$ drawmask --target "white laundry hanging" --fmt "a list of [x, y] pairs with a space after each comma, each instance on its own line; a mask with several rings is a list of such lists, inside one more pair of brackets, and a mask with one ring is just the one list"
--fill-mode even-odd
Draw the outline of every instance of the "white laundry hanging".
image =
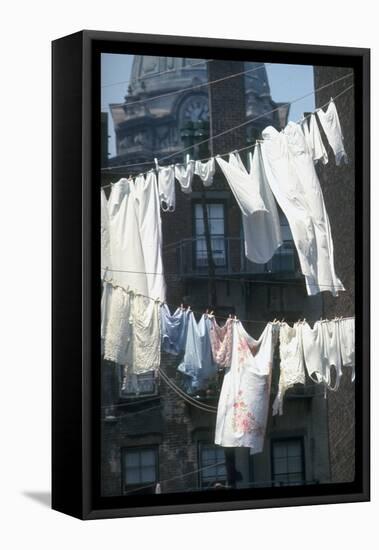
[[161, 217], [156, 174], [151, 170], [145, 177], [142, 175], [137, 177], [135, 181], [138, 204], [138, 215], [139, 231], [141, 240], [147, 285], [147, 296], [153, 299], [159, 299], [164, 301], [166, 297], [166, 287], [162, 257], [162, 238]]
[[109, 279], [111, 273], [106, 269], [110, 267], [110, 237], [108, 205], [107, 199], [105, 193], [102, 188], [100, 192], [101, 194], [100, 200], [101, 210], [101, 278], [104, 279], [106, 275]]
[[108, 282], [104, 280], [103, 282], [103, 286], [101, 300], [101, 328], [100, 332], [101, 342], [101, 354], [105, 353], [104, 352], [104, 344], [108, 322], [109, 322], [111, 302], [113, 289], [112, 285]]
[[355, 378], [355, 317], [349, 317], [338, 320], [339, 334], [340, 340], [341, 352], [342, 364], [346, 367], [351, 367], [352, 370], [351, 375], [351, 381], [354, 382]]
[[226, 370], [219, 399], [216, 423], [215, 443], [225, 447], [250, 447], [250, 454], [260, 453], [263, 449], [268, 413], [274, 345], [276, 341], [277, 327], [269, 322], [258, 340], [251, 337], [245, 330], [239, 321], [234, 321], [233, 330], [233, 346], [231, 367]]
[[187, 154], [186, 165], [176, 164], [175, 167], [175, 177], [178, 181], [180, 185], [182, 192], [189, 194], [192, 192], [192, 179], [194, 174], [195, 166], [195, 160], [190, 160]]
[[328, 155], [325, 147], [323, 143], [316, 119], [315, 115], [312, 113], [309, 118], [309, 128], [308, 123], [306, 116], [301, 122], [301, 127], [302, 127], [309, 150], [315, 163], [321, 161], [325, 165], [328, 161]]
[[151, 170], [146, 176], [140, 175], [135, 180], [123, 178], [113, 185], [108, 202], [110, 248], [109, 272], [113, 284], [120, 286], [126, 290], [131, 290], [155, 298], [165, 300], [166, 288], [163, 269], [162, 254], [162, 234], [158, 192], [155, 173]]
[[204, 163], [198, 160], [195, 163], [195, 169], [194, 173], [200, 177], [202, 181], [204, 186], [207, 187], [211, 186], [213, 182], [213, 177], [215, 173], [215, 160], [212, 156], [208, 161], [204, 162]]
[[[325, 387], [325, 392], [324, 396], [326, 397], [326, 388], [334, 392], [338, 389], [342, 373], [341, 366], [341, 348], [339, 334], [339, 328], [336, 321], [317, 321], [312, 329], [308, 323], [302, 323], [301, 328], [302, 344], [303, 348], [305, 365], [308, 373], [311, 379], [318, 384], [323, 383]], [[334, 383], [332, 382], [331, 369], [333, 366], [335, 370], [335, 379]]]
[[245, 255], [251, 261], [258, 263], [265, 263], [270, 260], [278, 247], [282, 244], [279, 217], [274, 199], [266, 181], [259, 148], [251, 161], [251, 173], [248, 173], [237, 152], [229, 155], [229, 163], [217, 156], [216, 159], [226, 178], [241, 210], [244, 233], [245, 249]]
[[[338, 322], [333, 320], [331, 321], [322, 321], [321, 326], [323, 334], [324, 344], [324, 360], [326, 364], [326, 382], [328, 387], [334, 391], [338, 390], [342, 373], [341, 347], [340, 340], [339, 327]], [[331, 366], [334, 366], [335, 372], [335, 380], [332, 384], [331, 373]]]
[[344, 146], [344, 140], [337, 110], [332, 97], [326, 111], [320, 108], [316, 110], [317, 115], [330, 145], [335, 155], [336, 166], [339, 166], [343, 160], [346, 165], [348, 162], [348, 158]]
[[299, 257], [302, 272], [304, 275], [308, 294], [313, 295], [323, 291], [329, 291], [335, 296], [345, 288], [335, 273], [333, 244], [329, 220], [324, 203], [321, 187], [316, 173], [312, 157], [308, 149], [303, 132], [298, 124], [289, 122], [285, 129], [281, 132], [270, 126], [263, 131], [262, 156], [268, 182], [275, 197], [287, 218]]
[[111, 275], [113, 284], [123, 287], [125, 290], [132, 289], [146, 295], [148, 294], [148, 289], [140, 229], [139, 218], [139, 204], [134, 180], [122, 178], [116, 183], [112, 187], [108, 202], [110, 245], [110, 264], [109, 271]]
[[[248, 156], [250, 168], [250, 175], [253, 185], [257, 186], [267, 212], [257, 212], [256, 215], [243, 219], [245, 239], [245, 251], [247, 258], [256, 263], [265, 263], [269, 261], [277, 250], [282, 244], [282, 236], [279, 216], [275, 199], [268, 183], [264, 168], [261, 149], [261, 144], [257, 142], [254, 149], [254, 155], [250, 151]], [[246, 239], [246, 235], [251, 237]]]
[[126, 292], [122, 287], [113, 287], [108, 295], [103, 295], [108, 301], [106, 309], [108, 313], [106, 320], [106, 327], [102, 329], [104, 342], [104, 359], [117, 363], [123, 366], [132, 361], [132, 331], [133, 327], [132, 310], [132, 297], [130, 292]]
[[175, 169], [174, 165], [171, 165], [163, 167], [159, 166], [157, 159], [154, 159], [158, 176], [158, 184], [159, 196], [162, 210], [165, 212], [174, 212], [176, 205], [175, 177]]
[[132, 373], [136, 375], [158, 369], [160, 362], [161, 336], [160, 333], [160, 304], [159, 300], [153, 300], [137, 294], [133, 296], [132, 307], [133, 338], [132, 355], [132, 362], [126, 365], [126, 371], [128, 374]]
[[280, 348], [279, 346], [280, 358], [280, 375], [277, 394], [273, 404], [272, 415], [283, 415], [283, 403], [286, 391], [290, 388], [297, 384], [305, 384], [305, 376], [303, 354], [301, 332], [301, 325], [297, 322], [292, 328], [286, 323], [281, 323], [279, 332]]

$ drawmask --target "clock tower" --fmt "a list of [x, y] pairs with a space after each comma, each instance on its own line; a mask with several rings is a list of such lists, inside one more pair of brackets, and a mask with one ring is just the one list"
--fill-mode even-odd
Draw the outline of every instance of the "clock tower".
[[[151, 162], [155, 156], [159, 158], [172, 155], [172, 162], [183, 162], [183, 156], [180, 152], [188, 143], [188, 131], [203, 131], [208, 125], [209, 118], [208, 75], [206, 60], [182, 58], [147, 56], [134, 56], [129, 87], [123, 102], [110, 105], [116, 136], [116, 146], [117, 156], [109, 159], [109, 167], [125, 164], [136, 164], [134, 173], [146, 168], [146, 162]], [[248, 72], [243, 77], [246, 96], [246, 117], [251, 118], [265, 111], [269, 111], [278, 106], [272, 101], [265, 67], [257, 63], [244, 63], [245, 68]], [[259, 121], [261, 125], [271, 124], [278, 128], [282, 126], [280, 118], [277, 111]], [[286, 121], [287, 110], [281, 118]]]

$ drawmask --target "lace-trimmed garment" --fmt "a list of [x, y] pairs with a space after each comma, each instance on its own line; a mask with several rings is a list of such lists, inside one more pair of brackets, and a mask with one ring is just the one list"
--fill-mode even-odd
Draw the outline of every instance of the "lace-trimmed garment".
[[101, 277], [102, 279], [106, 278], [108, 280], [111, 275], [107, 270], [110, 266], [110, 244], [109, 223], [108, 202], [105, 193], [103, 189], [101, 189]]
[[133, 352], [132, 354], [133, 360], [131, 365], [127, 365], [127, 370], [135, 374], [139, 374], [158, 369], [160, 362], [160, 348], [161, 344], [160, 329], [160, 304], [158, 300], [154, 301], [138, 294], [133, 297], [132, 315], [133, 329]]
[[104, 339], [104, 359], [123, 365], [132, 360], [131, 354], [132, 338], [133, 333], [132, 328], [131, 294], [125, 291], [120, 287], [113, 287], [109, 298], [111, 302], [107, 304], [108, 317], [105, 330]]
[[231, 366], [233, 335], [233, 323], [232, 319], [228, 319], [225, 324], [221, 327], [217, 324], [216, 320], [213, 316], [211, 319], [210, 332], [210, 338], [213, 358], [217, 365], [223, 368], [227, 368]]
[[280, 325], [279, 339], [280, 337], [280, 375], [277, 395], [273, 404], [273, 415], [283, 415], [283, 403], [285, 394], [287, 390], [296, 384], [305, 384], [305, 377], [301, 333], [300, 325], [296, 323], [293, 328], [285, 323]]
[[258, 340], [251, 337], [245, 330], [239, 321], [233, 321], [233, 341], [231, 366], [226, 370], [219, 400], [216, 423], [215, 443], [225, 447], [249, 447], [251, 455], [263, 451], [268, 413], [274, 345], [276, 340], [276, 327], [269, 322]]

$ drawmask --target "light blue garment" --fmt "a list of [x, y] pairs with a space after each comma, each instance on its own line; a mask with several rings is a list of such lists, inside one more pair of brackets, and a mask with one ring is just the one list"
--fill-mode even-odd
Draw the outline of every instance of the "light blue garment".
[[213, 359], [211, 348], [210, 335], [210, 330], [211, 322], [206, 314], [203, 315], [198, 324], [193, 313], [189, 313], [187, 334], [184, 358], [178, 367], [179, 371], [188, 377], [185, 386], [188, 393], [206, 388], [211, 380], [217, 373], [217, 367]]
[[167, 304], [162, 304], [160, 311], [161, 329], [161, 349], [166, 352], [174, 355], [178, 355], [184, 351], [186, 341], [189, 313], [189, 311], [179, 307], [172, 316]]

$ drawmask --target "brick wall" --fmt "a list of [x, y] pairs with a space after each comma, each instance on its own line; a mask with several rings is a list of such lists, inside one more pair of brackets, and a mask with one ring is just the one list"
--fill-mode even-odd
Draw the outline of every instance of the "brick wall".
[[[354, 89], [351, 89], [335, 100], [345, 141], [344, 145], [349, 158], [349, 165], [336, 166], [333, 152], [328, 145], [329, 163], [319, 169], [319, 176], [330, 221], [334, 246], [334, 255], [336, 272], [347, 290], [334, 299], [329, 293], [323, 293], [324, 307], [324, 316], [330, 319], [336, 316], [349, 316], [355, 314], [355, 263], [355, 159], [354, 155], [355, 141], [354, 118]], [[354, 385], [350, 380], [350, 369], [345, 369], [338, 392], [329, 392], [328, 403], [330, 455], [332, 480], [338, 482], [354, 480], [355, 462], [355, 400]], [[351, 71], [347, 68], [325, 67], [314, 67], [315, 89], [335, 80]], [[353, 83], [353, 78], [347, 78], [316, 93], [316, 106], [322, 106]], [[326, 137], [322, 134], [324, 145], [328, 143]]]

